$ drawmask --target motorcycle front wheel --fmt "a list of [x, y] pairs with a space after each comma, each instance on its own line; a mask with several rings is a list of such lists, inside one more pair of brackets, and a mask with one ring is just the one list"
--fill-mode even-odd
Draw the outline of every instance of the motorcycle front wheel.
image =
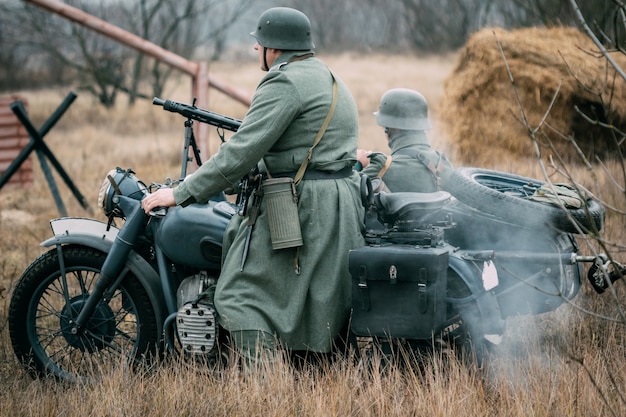
[[16, 356], [24, 368], [34, 377], [51, 377], [63, 381], [75, 382], [97, 379], [98, 374], [121, 363], [135, 365], [155, 356], [158, 340], [158, 334], [155, 313], [145, 290], [135, 276], [128, 270], [113, 292], [98, 304], [92, 316], [79, 334], [73, 331], [73, 323], [99, 276], [106, 254], [91, 248], [75, 246], [62, 247], [64, 270], [60, 267], [59, 252], [56, 248], [44, 253], [25, 270], [16, 287], [10, 302], [8, 319], [11, 342]]

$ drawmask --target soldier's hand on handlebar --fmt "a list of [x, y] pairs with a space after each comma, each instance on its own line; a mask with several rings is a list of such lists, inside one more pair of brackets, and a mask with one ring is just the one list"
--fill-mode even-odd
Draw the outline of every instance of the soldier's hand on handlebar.
[[147, 213], [145, 214], [150, 214], [150, 211], [157, 207], [169, 207], [177, 205], [174, 198], [174, 188], [162, 188], [152, 193], [147, 195], [142, 201], [142, 209]]

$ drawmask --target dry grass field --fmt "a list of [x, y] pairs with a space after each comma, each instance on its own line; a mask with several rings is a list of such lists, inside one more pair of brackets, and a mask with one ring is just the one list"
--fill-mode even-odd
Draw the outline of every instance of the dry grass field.
[[[72, 386], [32, 380], [18, 366], [10, 345], [7, 326], [7, 310], [12, 289], [24, 268], [44, 250], [38, 244], [50, 236], [48, 220], [59, 215], [42, 173], [35, 158], [35, 183], [28, 188], [0, 190], [0, 365], [0, 416], [196, 416], [200, 415], [267, 416], [626, 416], [626, 333], [619, 315], [625, 294], [623, 282], [616, 284], [617, 294], [598, 296], [586, 284], [573, 305], [563, 305], [557, 311], [539, 316], [508, 319], [506, 338], [482, 371], [436, 355], [420, 373], [393, 368], [369, 373], [349, 362], [338, 362], [326, 369], [298, 372], [280, 364], [261, 376], [242, 378], [233, 368], [215, 376], [184, 364], [168, 364], [148, 373], [133, 373], [123, 366], [109, 371], [100, 383]], [[91, 205], [93, 212], [82, 209], [58, 175], [56, 180], [70, 215], [104, 218], [95, 208], [98, 190], [106, 172], [115, 166], [132, 167], [145, 182], [161, 182], [167, 177], [178, 177], [183, 139], [183, 119], [145, 101], [129, 109], [121, 99], [116, 108], [106, 111], [94, 104], [91, 98], [78, 92], [79, 97], [45, 140]], [[389, 88], [404, 87], [420, 90], [430, 103], [434, 128], [429, 134], [435, 147], [453, 153], [440, 125], [437, 105], [442, 98], [444, 82], [454, 68], [457, 56], [431, 56], [342, 55], [322, 57], [351, 88], [360, 111], [360, 147], [384, 151], [386, 146], [382, 129], [375, 125], [373, 115], [381, 95]], [[624, 176], [619, 161], [601, 166], [570, 166], [572, 177], [586, 185], [610, 206], [605, 237], [618, 260], [626, 245], [625, 226]], [[251, 92], [262, 75], [254, 60], [242, 63], [215, 63], [211, 69], [213, 75]], [[25, 91], [17, 92], [28, 99], [29, 114], [38, 128], [61, 102], [68, 91]], [[493, 154], [488, 167], [539, 178], [544, 175], [538, 162], [531, 158], [505, 159]], [[246, 108], [217, 92], [210, 91], [210, 109], [240, 119]], [[189, 81], [183, 78], [171, 84], [164, 97], [189, 103]], [[476, 142], [476, 152], [489, 154], [490, 149]], [[212, 130], [211, 149], [217, 151], [217, 137]], [[456, 158], [455, 165], [462, 166], [466, 162]]]

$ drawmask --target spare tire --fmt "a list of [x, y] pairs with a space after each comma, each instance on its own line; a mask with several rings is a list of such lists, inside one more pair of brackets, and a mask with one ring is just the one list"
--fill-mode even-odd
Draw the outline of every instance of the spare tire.
[[598, 232], [604, 227], [605, 208], [592, 198], [587, 199], [582, 207], [577, 209], [565, 209], [553, 204], [535, 201], [528, 198], [540, 187], [546, 183], [542, 181], [504, 172], [478, 168], [465, 167], [443, 171], [441, 178], [442, 188], [463, 203], [480, 211], [512, 224], [523, 226], [535, 227], [546, 226], [555, 228], [568, 233], [579, 233], [573, 219], [584, 232]]

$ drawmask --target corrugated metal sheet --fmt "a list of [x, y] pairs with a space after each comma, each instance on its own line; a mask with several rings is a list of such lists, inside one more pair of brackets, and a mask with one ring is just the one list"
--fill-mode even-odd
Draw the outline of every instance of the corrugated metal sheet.
[[[27, 109], [27, 100], [19, 96], [12, 95], [10, 96], [0, 96], [0, 175], [4, 173], [13, 161], [28, 143], [30, 139], [25, 129], [11, 110], [9, 105], [15, 101], [21, 101]], [[33, 172], [32, 157], [30, 156], [21, 164], [19, 168], [9, 179], [4, 187], [22, 186], [30, 186], [33, 182]]]

